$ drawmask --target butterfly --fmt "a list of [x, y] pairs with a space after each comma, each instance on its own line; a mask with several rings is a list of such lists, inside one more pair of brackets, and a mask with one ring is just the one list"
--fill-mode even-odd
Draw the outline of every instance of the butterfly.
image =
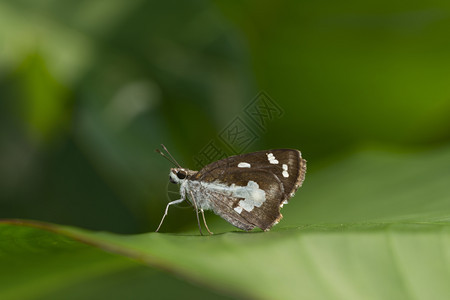
[[301, 151], [293, 149], [277, 149], [261, 151], [232, 156], [219, 160], [207, 165], [198, 171], [182, 168], [169, 152], [166, 147], [162, 145], [169, 157], [158, 149], [155, 150], [178, 167], [169, 169], [169, 181], [179, 185], [181, 198], [168, 203], [161, 221], [156, 231], [158, 232], [167, 214], [170, 206], [188, 200], [195, 208], [199, 230], [202, 235], [199, 213], [200, 212], [207, 231], [212, 234], [207, 225], [204, 213], [205, 210], [211, 210], [229, 223], [242, 230], [249, 231], [257, 227], [265, 231], [269, 230], [280, 221], [282, 217], [280, 210], [287, 203], [304, 181], [306, 172], [306, 160], [302, 158]]

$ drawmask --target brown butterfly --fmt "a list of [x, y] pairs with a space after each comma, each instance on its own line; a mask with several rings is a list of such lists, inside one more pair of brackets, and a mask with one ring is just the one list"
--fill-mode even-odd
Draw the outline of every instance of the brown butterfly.
[[181, 198], [167, 204], [164, 215], [156, 231], [159, 230], [167, 214], [170, 205], [181, 203], [187, 199], [195, 207], [199, 229], [202, 234], [198, 211], [202, 214], [204, 224], [209, 233], [212, 234], [207, 225], [204, 214], [204, 210], [211, 210], [231, 224], [243, 230], [249, 231], [256, 227], [266, 231], [278, 223], [282, 217], [280, 209], [294, 194], [304, 181], [306, 170], [306, 161], [301, 156], [301, 152], [294, 149], [278, 149], [254, 152], [230, 157], [214, 162], [197, 171], [182, 168], [163, 145], [162, 146], [170, 158], [160, 151], [156, 150], [178, 167], [170, 169], [169, 178], [171, 182], [180, 185]]

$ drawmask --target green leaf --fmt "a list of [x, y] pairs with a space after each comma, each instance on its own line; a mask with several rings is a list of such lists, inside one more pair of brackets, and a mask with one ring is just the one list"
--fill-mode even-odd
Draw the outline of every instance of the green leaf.
[[[450, 222], [450, 192], [448, 188], [450, 173], [447, 166], [450, 155], [450, 149], [413, 154], [401, 153], [395, 155], [378, 152], [365, 152], [308, 176], [304, 187], [284, 210], [285, 220], [272, 231], [247, 233], [236, 231], [212, 235], [151, 233], [136, 235], [122, 235], [29, 221], [5, 220], [0, 223], [0, 264], [5, 272], [0, 273], [0, 299], [32, 299], [35, 293], [44, 298], [49, 295], [63, 295], [75, 285], [81, 289], [95, 279], [108, 274], [122, 274], [124, 279], [131, 275], [125, 270], [137, 268], [138, 263], [171, 272], [187, 280], [240, 297], [267, 299], [444, 299], [450, 294]], [[152, 291], [136, 289], [143, 293], [168, 293], [155, 283]], [[161, 277], [148, 274], [148, 281], [142, 280], [142, 285], [151, 285]], [[123, 289], [120, 285], [109, 286], [109, 292]], [[220, 229], [219, 223], [214, 225], [214, 229]]]
[[[112, 245], [103, 244], [99, 250], [97, 242], [91, 245], [87, 245], [89, 236], [81, 234], [69, 234], [70, 230], [63, 231], [63, 227], [54, 225], [27, 221], [2, 221], [0, 225], [0, 300], [25, 299], [127, 299], [132, 295], [134, 299], [148, 299], [148, 295], [153, 295], [160, 299], [177, 299], [187, 294], [199, 299], [229, 299], [228, 297], [219, 295], [213, 291], [202, 290], [189, 282], [183, 281], [173, 276], [142, 265], [128, 258], [124, 255], [116, 255], [103, 251]], [[72, 238], [76, 236], [80, 237], [78, 241]]]

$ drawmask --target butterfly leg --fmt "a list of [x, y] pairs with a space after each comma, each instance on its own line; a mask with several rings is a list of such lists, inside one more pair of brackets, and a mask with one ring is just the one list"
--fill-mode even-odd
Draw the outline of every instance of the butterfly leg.
[[189, 192], [191, 196], [192, 202], [194, 206], [196, 214], [199, 230], [201, 235], [203, 235], [201, 228], [200, 219], [199, 220], [198, 209], [197, 204], [193, 195], [192, 191], [189, 191]]
[[165, 212], [159, 225], [155, 232], [158, 232], [164, 220], [168, 213], [168, 209], [170, 205], [177, 204], [182, 202], [186, 199], [182, 198], [181, 199], [173, 201], [168, 203], [166, 207]]
[[204, 213], [204, 210], [202, 209], [200, 209], [200, 213], [201, 212], [204, 223], [205, 226], [209, 234], [211, 235], [213, 234], [209, 229], [207, 225]]

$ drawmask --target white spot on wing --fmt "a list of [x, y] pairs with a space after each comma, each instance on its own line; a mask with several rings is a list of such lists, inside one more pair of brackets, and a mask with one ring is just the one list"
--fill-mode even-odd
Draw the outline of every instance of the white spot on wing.
[[278, 164], [279, 162], [275, 157], [273, 154], [274, 153], [269, 153], [267, 154], [266, 154], [268, 158], [270, 164]]
[[287, 164], [283, 164], [282, 166], [283, 170], [282, 174], [284, 178], [285, 176], [285, 178], [289, 177], [289, 173], [287, 172], [288, 168]]
[[242, 162], [238, 164], [238, 167], [241, 168], [250, 168], [251, 166], [250, 164], [245, 162]]
[[265, 195], [265, 191], [261, 189], [259, 189], [259, 185], [255, 182], [253, 181], [249, 181], [246, 187], [240, 187], [244, 189], [243, 190], [241, 194], [243, 196], [244, 200], [239, 201], [239, 207], [249, 212], [251, 212], [254, 208], [255, 207], [260, 207], [264, 203], [266, 199]]
[[239, 198], [244, 199], [239, 201], [238, 206], [233, 209], [238, 213], [241, 213], [243, 209], [250, 213], [255, 207], [261, 207], [266, 200], [266, 192], [262, 189], [260, 189], [258, 184], [254, 181], [249, 181], [246, 186], [237, 186], [234, 184], [228, 185], [218, 182], [213, 182], [209, 183], [205, 182], [190, 181], [189, 184], [188, 191], [191, 191], [196, 199], [198, 207], [205, 210], [214, 208], [208, 194], [211, 193], [221, 194], [228, 197]]

